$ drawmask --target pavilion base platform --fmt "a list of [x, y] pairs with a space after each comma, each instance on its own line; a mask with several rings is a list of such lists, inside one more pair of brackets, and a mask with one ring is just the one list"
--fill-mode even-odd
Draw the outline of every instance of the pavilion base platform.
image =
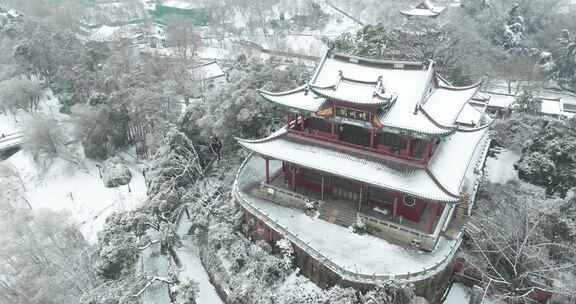
[[[264, 162], [261, 158], [252, 156], [243, 165], [237, 177], [233, 192], [236, 201], [244, 211], [244, 230], [247, 236], [255, 240], [263, 240], [273, 243], [281, 239], [285, 239], [291, 242], [294, 248], [296, 263], [302, 274], [322, 288], [338, 285], [345, 287], [352, 287], [362, 290], [368, 290], [380, 284], [391, 281], [400, 282], [412, 282], [415, 286], [417, 295], [425, 298], [432, 304], [439, 303], [449, 284], [454, 264], [454, 257], [461, 243], [461, 232], [452, 238], [440, 236], [434, 250], [430, 252], [404, 246], [368, 234], [360, 235], [341, 225], [335, 225], [317, 216], [308, 216], [304, 210], [307, 202], [316, 197], [280, 188], [269, 191], [270, 185], [261, 182], [264, 178], [261, 168]], [[265, 196], [278, 195], [278, 190], [291, 199], [289, 204], [281, 205]], [[330, 201], [325, 197], [326, 201], [319, 200], [319, 210], [324, 209], [323, 205]], [[274, 171], [278, 169], [278, 165], [272, 164]]]
[[[353, 226], [360, 221], [368, 227], [368, 231], [373, 235], [394, 243], [431, 251], [435, 249], [439, 238], [439, 225], [443, 224], [448, 220], [447, 215], [439, 221], [425, 221], [417, 222], [399, 217], [395, 218], [391, 215], [381, 211], [377, 212], [359, 204], [354, 204], [347, 200], [328, 193], [319, 193], [300, 186], [291, 189], [289, 185], [285, 183], [279, 174], [275, 174], [269, 183], [264, 182], [254, 183], [248, 187], [247, 191], [253, 196], [270, 201], [285, 207], [299, 209], [304, 212], [313, 206], [317, 209], [319, 218], [328, 222], [346, 227]], [[422, 219], [433, 219], [428, 214], [435, 211], [428, 205], [423, 214]]]

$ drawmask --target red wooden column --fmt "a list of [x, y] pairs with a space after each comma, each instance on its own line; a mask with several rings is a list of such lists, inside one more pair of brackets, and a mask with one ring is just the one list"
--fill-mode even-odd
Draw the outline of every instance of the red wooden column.
[[398, 202], [398, 198], [396, 197], [394, 197], [393, 208], [393, 212], [392, 217], [393, 215], [393, 220], [395, 221], [397, 216], [397, 212], [398, 206], [397, 207]]
[[304, 126], [305, 128], [304, 123], [305, 123], [304, 120], [304, 115], [302, 112], [301, 117], [301, 131], [304, 131]]
[[411, 155], [412, 143], [412, 139], [410, 138], [405, 140], [407, 141], [405, 151], [404, 153], [404, 156], [410, 157]]
[[427, 149], [425, 157], [425, 159], [427, 162], [430, 158], [432, 154], [432, 142], [431, 140], [427, 142]]
[[269, 165], [269, 159], [265, 159], [266, 173], [266, 183], [270, 183]]
[[292, 189], [295, 190], [296, 188], [296, 184], [295, 186], [296, 180], [296, 169], [297, 168], [293, 167], [295, 169], [291, 172], [292, 178]]
[[373, 148], [374, 148], [374, 144], [375, 134], [374, 128], [371, 128], [370, 131], [370, 147]]

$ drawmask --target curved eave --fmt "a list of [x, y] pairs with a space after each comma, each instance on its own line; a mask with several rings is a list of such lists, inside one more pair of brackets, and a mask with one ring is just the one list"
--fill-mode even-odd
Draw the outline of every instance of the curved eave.
[[489, 131], [488, 129], [489, 123], [481, 128], [464, 131], [459, 130], [450, 137], [443, 141], [434, 155], [429, 164], [428, 169], [431, 175], [450, 193], [461, 193], [463, 184], [465, 179], [470, 177], [470, 173], [475, 167], [479, 163], [483, 161], [482, 157], [486, 157], [482, 152], [486, 150], [486, 146], [489, 142]]
[[258, 89], [258, 93], [266, 100], [275, 104], [295, 110], [309, 112], [315, 112], [319, 110], [326, 101], [324, 98], [316, 96], [316, 95], [310, 92], [306, 92], [307, 88], [307, 85], [304, 85], [293, 90], [275, 93], [262, 90]]
[[[409, 113], [407, 117], [402, 121], [406, 123], [401, 123], [396, 121], [392, 122], [386, 119], [386, 115], [378, 116], [377, 118], [380, 124], [387, 128], [396, 129], [402, 131], [407, 131], [428, 136], [447, 136], [455, 132], [455, 127], [439, 125], [435, 123], [427, 116], [421, 110], [417, 114]], [[413, 115], [419, 115], [419, 117], [410, 117]], [[419, 123], [414, 123], [417, 121]]]
[[480, 82], [471, 86], [463, 87], [447, 87], [441, 86], [435, 90], [419, 108], [432, 123], [441, 128], [452, 129], [456, 128], [456, 122], [460, 114], [464, 108], [476, 94], [480, 88], [481, 82]]
[[355, 100], [351, 100], [351, 99], [347, 97], [339, 96], [333, 89], [329, 88], [323, 88], [314, 86], [310, 86], [310, 90], [316, 94], [325, 98], [329, 99], [343, 102], [360, 106], [365, 106], [370, 107], [381, 106], [387, 104], [391, 100], [383, 99], [377, 95], [373, 97], [372, 101]]
[[425, 169], [410, 169], [405, 172], [397, 171], [380, 162], [361, 158], [348, 154], [317, 146], [308, 145], [290, 140], [282, 136], [286, 131], [282, 130], [266, 138], [257, 140], [237, 139], [238, 143], [243, 147], [265, 158], [280, 160], [296, 164], [300, 166], [317, 170], [329, 174], [346, 178], [389, 190], [398, 191], [423, 199], [445, 202], [455, 202], [460, 198], [452, 193], [447, 192], [446, 188], [441, 184]]
[[410, 10], [401, 10], [400, 13], [408, 17], [434, 17], [432, 18], [439, 16], [443, 9], [441, 11], [437, 12], [425, 9], [412, 9]]

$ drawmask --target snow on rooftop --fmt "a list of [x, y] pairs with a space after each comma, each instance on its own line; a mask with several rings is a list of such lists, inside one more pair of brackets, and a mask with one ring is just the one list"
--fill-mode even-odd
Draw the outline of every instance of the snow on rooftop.
[[290, 108], [303, 110], [306, 111], [315, 112], [319, 110], [326, 100], [326, 99], [315, 94], [311, 92], [306, 93], [306, 86], [302, 86], [298, 88], [291, 91], [277, 93], [273, 93], [262, 91], [258, 92], [266, 99], [274, 103], [285, 106]]
[[[313, 218], [305, 214], [300, 210], [287, 208], [243, 193], [243, 196], [250, 205], [256, 208], [311, 247], [341, 267], [356, 273], [370, 275], [398, 275], [419, 272], [433, 267], [441, 261], [452, 252], [453, 246], [457, 246], [457, 241], [451, 241], [441, 237], [437, 248], [432, 252], [426, 252], [413, 249], [408, 249], [388, 242], [380, 238], [368, 235], [360, 235], [352, 232], [347, 228], [327, 222], [318, 218]], [[254, 167], [253, 170], [248, 169], [249, 173], [263, 171], [264, 161], [253, 157], [247, 167]]]
[[462, 110], [457, 119], [457, 123], [476, 126], [480, 121], [484, 115], [485, 107], [477, 106], [467, 103]]
[[490, 98], [487, 104], [491, 107], [493, 107], [505, 109], [509, 108], [515, 101], [516, 99], [516, 95], [504, 94], [497, 93], [483, 92], [491, 97]]
[[225, 73], [216, 61], [212, 61], [207, 63], [195, 66], [190, 69], [193, 78], [196, 79], [206, 80], [225, 76]]
[[113, 26], [103, 25], [96, 30], [91, 36], [90, 34], [89, 40], [105, 42], [106, 41], [112, 41], [120, 39], [136, 37], [139, 33], [138, 25], [134, 24], [129, 24], [122, 26]]
[[334, 87], [326, 88], [310, 87], [313, 91], [323, 96], [327, 96], [331, 99], [348, 101], [360, 104], [380, 104], [387, 101], [374, 94], [377, 88], [376, 79], [374, 79], [374, 83], [369, 83], [350, 81], [343, 80], [338, 82]]
[[[286, 130], [281, 130], [270, 137], [266, 140], [256, 141], [239, 140], [240, 145], [259, 154], [268, 156], [272, 158], [289, 162], [339, 176], [347, 177], [351, 179], [380, 187], [404, 192], [415, 196], [438, 201], [456, 201], [456, 198], [448, 194], [438, 186], [425, 170], [408, 168], [402, 171], [394, 169], [380, 161], [363, 159], [355, 156], [319, 146], [309, 145], [293, 141], [285, 137]], [[451, 189], [458, 187], [461, 177], [445, 174], [443, 181], [452, 183]], [[442, 165], [447, 165], [442, 158]], [[453, 165], [448, 163], [448, 169]], [[455, 153], [460, 152], [458, 148]]]
[[486, 157], [483, 154], [489, 143], [488, 128], [473, 132], [456, 132], [451, 136], [444, 139], [435, 152], [429, 165], [429, 169], [439, 182], [449, 191], [454, 194], [458, 194], [462, 191], [463, 183], [465, 178], [479, 178], [468, 175], [469, 171], [475, 167], [478, 162], [483, 161], [482, 157]]
[[563, 112], [562, 103], [558, 100], [542, 99], [541, 102], [541, 112], [545, 114], [552, 115], [556, 115], [558, 116], [563, 114]]
[[450, 126], [454, 125], [460, 113], [468, 102], [476, 93], [479, 87], [475, 86], [470, 88], [465, 89], [445, 88], [441, 87], [433, 91], [431, 96], [426, 100], [422, 108], [438, 123], [445, 126]]
[[414, 8], [413, 9], [401, 11], [402, 14], [410, 16], [432, 17], [434, 17], [438, 16], [440, 12], [433, 11], [428, 9], [424, 9]]
[[429, 120], [424, 114], [419, 112], [414, 115], [414, 109], [419, 103], [424, 92], [424, 85], [428, 82], [429, 76], [429, 71], [423, 69], [407, 69], [403, 68], [403, 63], [397, 62], [397, 68], [386, 68], [382, 66], [374, 65], [362, 65], [354, 62], [354, 59], [348, 60], [328, 57], [318, 68], [317, 75], [312, 84], [318, 87], [328, 87], [336, 84], [339, 79], [340, 71], [347, 78], [368, 82], [373, 82], [381, 76], [386, 94], [397, 96], [397, 100], [391, 108], [380, 117], [382, 124], [386, 126], [410, 130], [430, 134], [444, 134], [450, 131], [439, 127]]
[[219, 3], [219, 1], [211, 0], [163, 0], [165, 1], [161, 1], [161, 5], [165, 7], [169, 7], [179, 9], [185, 10], [200, 9], [209, 7], [214, 4]]

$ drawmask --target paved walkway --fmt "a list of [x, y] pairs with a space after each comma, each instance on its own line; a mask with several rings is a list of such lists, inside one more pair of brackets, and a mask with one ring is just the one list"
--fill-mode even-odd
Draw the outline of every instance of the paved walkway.
[[198, 283], [199, 290], [199, 294], [197, 299], [197, 303], [202, 304], [225, 304], [218, 295], [214, 287], [210, 282], [208, 275], [201, 262], [197, 248], [192, 240], [192, 236], [187, 234], [188, 231], [192, 224], [192, 222], [188, 220], [185, 214], [183, 214], [180, 220], [177, 231], [179, 236], [181, 237], [182, 247], [176, 249], [177, 255], [182, 265], [182, 267], [178, 274], [179, 281], [190, 279]]

